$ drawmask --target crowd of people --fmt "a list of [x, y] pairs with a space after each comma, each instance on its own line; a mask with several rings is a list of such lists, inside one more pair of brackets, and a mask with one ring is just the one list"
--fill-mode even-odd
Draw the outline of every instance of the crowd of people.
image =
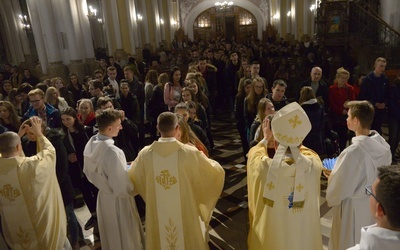
[[[99, 69], [81, 81], [73, 72], [67, 79], [57, 77], [40, 82], [25, 69], [22, 77], [17, 68], [6, 64], [2, 73], [0, 102], [1, 164], [8, 164], [7, 170], [0, 169], [1, 186], [13, 189], [11, 200], [21, 195], [30, 201], [19, 200], [20, 209], [14, 211], [8, 195], [0, 196], [3, 234], [11, 249], [27, 243], [49, 248], [78, 249], [82, 231], [74, 213], [74, 207], [80, 206], [75, 192], [80, 191], [92, 217], [84, 225], [85, 231], [97, 226], [103, 249], [161, 249], [179, 246], [189, 249], [208, 249], [207, 240], [203, 237], [223, 186], [224, 172], [218, 163], [210, 159], [214, 146], [211, 128], [214, 116], [221, 112], [231, 113], [236, 122], [248, 171], [250, 234], [249, 249], [285, 249], [301, 245], [308, 249], [322, 249], [319, 225], [319, 184], [323, 158], [338, 156], [338, 160], [328, 180], [327, 201], [335, 209], [330, 244], [330, 249], [343, 249], [354, 246], [360, 239], [359, 229], [374, 223], [367, 209], [369, 201], [363, 189], [374, 183], [373, 189], [367, 189], [377, 201], [375, 217], [385, 221], [378, 226], [399, 232], [398, 217], [385, 209], [397, 209], [379, 191], [385, 177], [381, 174], [378, 183], [374, 182], [379, 167], [396, 162], [396, 150], [400, 140], [400, 108], [400, 76], [391, 84], [384, 74], [387, 61], [383, 58], [377, 58], [372, 72], [359, 77], [353, 84], [349, 84], [352, 69], [338, 68], [332, 83], [329, 62], [329, 53], [320, 46], [309, 41], [291, 47], [284, 41], [263, 44], [249, 40], [243, 44], [221, 41], [192, 43], [190, 50], [161, 53], [140, 64], [131, 59], [120, 66], [112, 57], [99, 60]], [[389, 144], [381, 136], [381, 126], [388, 112]], [[18, 212], [24, 216], [16, 225], [10, 216]], [[43, 223], [51, 223], [55, 230], [46, 230]], [[144, 235], [140, 217], [146, 215]], [[315, 230], [305, 230], [303, 220], [307, 222]], [[25, 242], [15, 239], [27, 231]], [[283, 203], [277, 200], [279, 195], [286, 197]], [[287, 239], [290, 229], [297, 232]], [[277, 231], [283, 234], [274, 238]], [[46, 189], [45, 194], [36, 190]]]

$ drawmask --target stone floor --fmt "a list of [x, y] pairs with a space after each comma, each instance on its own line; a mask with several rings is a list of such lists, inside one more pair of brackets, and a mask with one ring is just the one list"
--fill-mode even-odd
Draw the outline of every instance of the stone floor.
[[[225, 114], [215, 117], [213, 124], [212, 131], [215, 147], [211, 154], [211, 158], [217, 161], [224, 167], [226, 174], [224, 190], [216, 206], [211, 223], [212, 230], [210, 232], [210, 249], [247, 249], [248, 219], [246, 173], [239, 136], [237, 132], [235, 123], [229, 114]], [[331, 225], [331, 210], [327, 205], [325, 198], [326, 185], [326, 181], [322, 176], [321, 181], [321, 195], [320, 199], [321, 209], [321, 226], [324, 249], [327, 249]], [[100, 243], [97, 237], [93, 235], [93, 230], [84, 231], [85, 240], [81, 242], [81, 249], [101, 249]], [[83, 207], [75, 210], [76, 214], [81, 225], [83, 226], [90, 216], [88, 209]]]

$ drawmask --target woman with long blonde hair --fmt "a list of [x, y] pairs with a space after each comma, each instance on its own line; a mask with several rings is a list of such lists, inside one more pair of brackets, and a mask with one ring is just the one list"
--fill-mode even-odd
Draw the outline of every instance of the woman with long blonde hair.
[[196, 147], [199, 151], [203, 152], [208, 158], [208, 151], [206, 147], [198, 138], [191, 129], [190, 127], [185, 120], [183, 116], [179, 114], [174, 114], [177, 116], [178, 120], [179, 129], [176, 135], [175, 134], [176, 139], [184, 144], [187, 144]]
[[258, 104], [261, 98], [265, 97], [268, 93], [268, 90], [267, 90], [263, 79], [259, 77], [255, 77], [253, 80], [251, 89], [244, 101], [244, 112], [245, 124], [247, 133], [247, 137], [250, 142], [250, 128], [255, 118], [256, 117]]

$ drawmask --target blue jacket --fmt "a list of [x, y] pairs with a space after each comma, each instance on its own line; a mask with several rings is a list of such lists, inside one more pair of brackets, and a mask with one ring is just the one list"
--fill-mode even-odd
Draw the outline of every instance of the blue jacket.
[[[51, 128], [60, 128], [61, 126], [61, 121], [60, 112], [55, 108], [49, 104], [46, 103], [45, 106], [46, 110], [47, 122], [47, 126]], [[22, 119], [22, 121], [24, 121], [31, 117], [36, 116], [38, 116], [38, 114], [31, 105], [24, 115]]]

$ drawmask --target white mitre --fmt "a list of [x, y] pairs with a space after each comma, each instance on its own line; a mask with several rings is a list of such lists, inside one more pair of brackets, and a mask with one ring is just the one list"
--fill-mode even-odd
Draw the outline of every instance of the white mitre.
[[305, 173], [308, 169], [311, 163], [310, 161], [300, 155], [299, 146], [307, 135], [311, 129], [311, 124], [307, 115], [301, 106], [296, 101], [285, 106], [276, 113], [273, 118], [271, 124], [271, 128], [275, 139], [279, 144], [268, 172], [264, 189], [264, 197], [266, 198], [268, 206], [273, 207], [275, 199], [276, 189], [279, 179], [279, 168], [286, 152], [288, 147], [289, 147], [293, 156], [294, 164], [291, 166], [296, 168], [295, 175], [293, 201], [293, 207], [300, 208], [304, 206], [305, 188]]

